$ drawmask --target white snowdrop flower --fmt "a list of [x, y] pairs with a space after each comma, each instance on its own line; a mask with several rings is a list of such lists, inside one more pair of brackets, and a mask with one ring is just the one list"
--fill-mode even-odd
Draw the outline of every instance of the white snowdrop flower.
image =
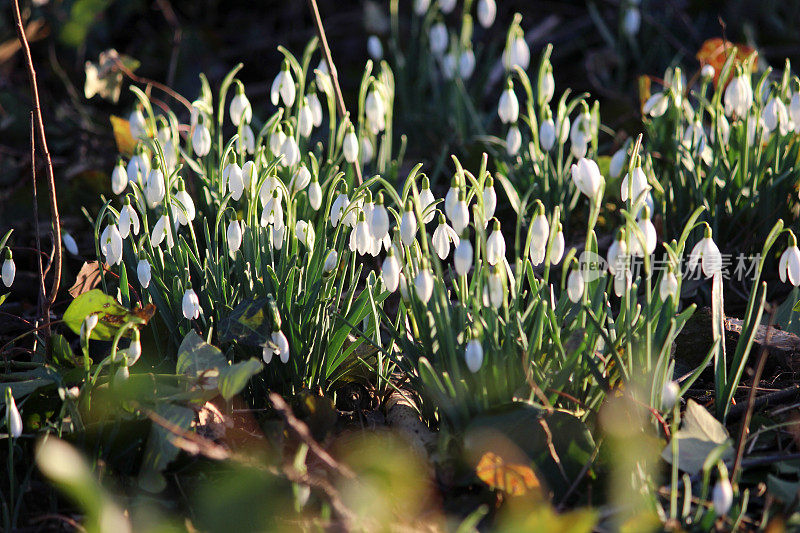
[[626, 269], [627, 271], [628, 259], [628, 251], [626, 242], [624, 229], [620, 229], [617, 234], [615, 239], [609, 247], [607, 255], [607, 264], [609, 272], [616, 277], [619, 274], [623, 274]]
[[786, 283], [787, 278], [792, 285], [796, 286], [800, 285], [800, 249], [798, 249], [797, 242], [794, 235], [790, 230], [789, 245], [780, 257], [778, 271], [781, 282]]
[[129, 181], [127, 173], [121, 159], [120, 158], [112, 171], [111, 178], [111, 182], [112, 192], [116, 195], [122, 194], [127, 186]]
[[272, 197], [276, 190], [281, 197], [283, 189], [279, 187], [279, 179], [273, 175], [267, 177], [262, 183], [259, 189], [258, 196], [259, 194], [259, 201], [263, 207]]
[[795, 133], [800, 127], [800, 93], [795, 92], [792, 96], [790, 101], [789, 110], [789, 114], [791, 121], [795, 126]]
[[485, 227], [488, 220], [494, 216], [497, 204], [497, 197], [494, 185], [494, 180], [491, 176], [487, 176], [484, 185], [483, 194], [482, 192], [483, 199]]
[[671, 409], [676, 403], [679, 397], [680, 392], [680, 388], [677, 382], [672, 380], [670, 380], [665, 382], [662, 388], [662, 393], [661, 397], [662, 409], [666, 411]]
[[689, 257], [688, 268], [693, 271], [697, 269], [698, 265], [702, 266], [702, 271], [706, 277], [712, 277], [714, 274], [721, 273], [722, 259], [720, 251], [712, 238], [712, 233], [708, 224], [705, 224], [704, 238], [695, 245]]
[[275, 157], [281, 156], [281, 150], [286, 139], [286, 135], [279, 126], [270, 136], [269, 141], [270, 150]]
[[400, 265], [394, 253], [394, 250], [391, 246], [388, 250], [387, 255], [382, 264], [382, 268], [381, 275], [387, 290], [394, 293], [398, 286], [401, 272]]
[[130, 377], [130, 373], [129, 366], [124, 363], [120, 365], [116, 371], [112, 380], [112, 386], [117, 387], [122, 386]]
[[[5, 256], [0, 275], [2, 278], [3, 283], [7, 288], [11, 287], [15, 278], [16, 270], [15, 262], [14, 262], [11, 250], [7, 247], [5, 251]], [[121, 239], [120, 241], [120, 251], [121, 249]]]
[[336, 227], [341, 219], [342, 215], [344, 211], [350, 203], [348, 196], [344, 193], [339, 193], [331, 205], [330, 218], [331, 226]]
[[677, 296], [678, 286], [678, 281], [676, 276], [671, 268], [664, 275], [659, 285], [659, 295], [662, 301], [666, 301], [670, 297], [674, 298]]
[[523, 70], [527, 70], [530, 62], [530, 50], [520, 29], [517, 35], [513, 36], [507, 44], [507, 46], [503, 53], [503, 63], [506, 69], [510, 71], [517, 65]]
[[[138, 215], [132, 205], [129, 197], [125, 197], [125, 203], [120, 211], [118, 223], [119, 225], [119, 232], [122, 239], [126, 239], [132, 231], [134, 235], [138, 235], [140, 228], [140, 221]], [[73, 240], [72, 241], [74, 247], [74, 239], [70, 236], [68, 237]]]
[[430, 27], [429, 36], [430, 47], [432, 54], [438, 57], [442, 56], [447, 47], [448, 41], [448, 34], [446, 26], [443, 22], [440, 21], [435, 23]]
[[730, 82], [724, 93], [724, 99], [725, 113], [729, 116], [734, 115], [738, 117], [745, 117], [749, 109], [753, 103], [753, 94], [749, 75], [743, 73], [740, 66], [738, 67], [736, 76]]
[[121, 263], [122, 259], [122, 251], [123, 242], [118, 227], [112, 224], [105, 227], [101, 235], [100, 242], [100, 248], [108, 265], [117, 265]]
[[567, 292], [570, 302], [577, 303], [581, 300], [584, 290], [584, 278], [581, 272], [578, 268], [573, 267], [571, 270], [567, 280]]
[[521, 133], [519, 129], [516, 124], [512, 124], [508, 131], [506, 139], [506, 148], [508, 155], [516, 155], [519, 151], [522, 145], [522, 138]]
[[441, 67], [443, 78], [447, 80], [451, 80], [455, 78], [457, 67], [457, 59], [452, 51], [441, 58]]
[[439, 224], [433, 233], [432, 240], [433, 249], [442, 260], [446, 259], [450, 252], [450, 242], [457, 246], [460, 240], [458, 235], [446, 222], [445, 218], [440, 213], [439, 220]]
[[459, 191], [460, 191], [457, 179], [454, 177], [451, 183], [451, 186], [446, 195], [444, 204], [445, 208], [445, 213], [448, 218], [452, 219], [453, 214], [455, 206], [459, 200]]
[[548, 117], [543, 120], [539, 128], [539, 139], [542, 149], [549, 152], [555, 144], [556, 138], [555, 125], [552, 118]]
[[609, 175], [613, 178], [617, 178], [621, 176], [622, 172], [627, 161], [627, 150], [623, 147], [618, 150], [612, 155], [609, 166]]
[[241, 127], [241, 136], [236, 139], [236, 147], [237, 151], [242, 151], [243, 149], [249, 154], [253, 154], [255, 150], [255, 135], [249, 124], [243, 124]]
[[137, 266], [137, 277], [139, 281], [142, 288], [145, 289], [149, 286], [151, 278], [151, 266], [149, 262], [145, 259], [139, 259]]
[[462, 188], [459, 194], [459, 199], [452, 208], [451, 216], [449, 217], [453, 228], [457, 234], [462, 234], [469, 224], [469, 209], [465, 199], [465, 193]]
[[474, 262], [474, 249], [468, 238], [462, 238], [456, 244], [454, 256], [454, 264], [456, 272], [460, 276], [466, 275], [470, 270]]
[[165, 215], [162, 215], [154, 226], [151, 238], [152, 245], [157, 247], [166, 239], [167, 248], [171, 249], [174, 245], [174, 240], [169, 217]]
[[416, 15], [421, 16], [425, 15], [429, 8], [430, 4], [430, 0], [414, 0], [413, 9]]
[[459, 76], [464, 80], [470, 79], [475, 69], [476, 61], [474, 53], [471, 47], [462, 51], [459, 57], [458, 64], [458, 68]]
[[81, 344], [85, 345], [91, 337], [93, 330], [98, 324], [99, 319], [98, 314], [94, 313], [87, 316], [83, 321], [80, 328], [79, 332]]
[[5, 411], [5, 420], [9, 436], [15, 439], [21, 436], [23, 429], [23, 424], [21, 416], [14, 399], [10, 387], [6, 387], [6, 394], [5, 402], [6, 406]]
[[322, 123], [322, 106], [318, 96], [316, 92], [312, 92], [307, 96], [308, 100], [309, 107], [312, 113], [312, 120], [314, 127], [319, 127]]
[[148, 175], [145, 190], [145, 195], [150, 208], [155, 208], [163, 199], [166, 191], [165, 186], [163, 173], [158, 169], [152, 169]]
[[[584, 106], [584, 111], [580, 113], [572, 125], [570, 131], [570, 141], [573, 146], [583, 146], [584, 153], [586, 146], [590, 140], [592, 135], [592, 119], [587, 107]], [[576, 156], [577, 160], [584, 156], [582, 155]]]
[[240, 247], [242, 243], [242, 231], [241, 226], [238, 220], [232, 219], [229, 224], [226, 231], [226, 239], [228, 251], [230, 253], [235, 253]]
[[716, 131], [718, 127], [721, 135], [721, 142], [724, 144], [728, 144], [730, 136], [730, 125], [727, 119], [724, 114], [719, 114], [716, 118], [716, 125], [711, 128], [710, 133], [710, 138], [712, 142], [716, 142]]
[[316, 177], [312, 177], [312, 181], [309, 187], [308, 191], [309, 203], [314, 211], [318, 211], [321, 206], [322, 202], [322, 192], [321, 187]]
[[384, 205], [384, 201], [382, 191], [378, 195], [377, 202], [373, 208], [369, 223], [370, 225], [370, 232], [373, 238], [374, 239], [380, 241], [388, 236], [390, 222], [388, 212]]
[[338, 265], [338, 252], [334, 249], [335, 250], [330, 250], [326, 256], [325, 261], [323, 267], [325, 273], [330, 273], [335, 270]]
[[197, 319], [199, 316], [201, 307], [198, 296], [192, 288], [188, 288], [185, 292], [182, 299], [182, 310], [183, 316], [187, 319]]
[[132, 157], [128, 163], [126, 170], [127, 176], [129, 182], [141, 183], [146, 180], [150, 170], [150, 156], [143, 152], [140, 152]]
[[283, 211], [281, 209], [270, 228], [272, 239], [272, 245], [275, 250], [281, 250], [286, 232], [286, 227], [283, 218]]
[[581, 158], [577, 164], [573, 164], [571, 168], [572, 179], [579, 191], [588, 197], [591, 201], [597, 201], [603, 185], [603, 178], [596, 162], [589, 159]]
[[227, 164], [223, 170], [223, 181], [227, 183], [227, 187], [234, 201], [238, 201], [241, 197], [244, 190], [243, 171], [236, 162]]
[[495, 218], [492, 232], [487, 240], [486, 253], [487, 260], [490, 265], [495, 265], [502, 262], [504, 260], [506, 253], [506, 245], [504, 237], [501, 231], [500, 222]]
[[746, 132], [749, 145], [754, 145], [756, 142], [756, 133], [759, 133], [758, 142], [763, 144], [767, 142], [769, 134], [766, 128], [763, 117], [750, 115], [747, 120]]
[[236, 94], [232, 99], [230, 103], [229, 110], [230, 118], [233, 125], [238, 127], [243, 120], [246, 125], [250, 123], [252, 119], [252, 108], [250, 102], [245, 93], [243, 87], [240, 83], [237, 83], [237, 90]]
[[576, 159], [580, 159], [585, 157], [587, 153], [588, 149], [588, 140], [584, 137], [579, 137], [577, 140], [572, 142], [570, 148], [571, 153]]
[[565, 239], [563, 233], [561, 224], [559, 222], [557, 232], [553, 238], [550, 255], [550, 264], [555, 265], [559, 263], [563, 257], [565, 249]]
[[407, 281], [405, 276], [402, 270], [399, 275], [399, 280], [398, 285], [402, 299], [407, 302], [410, 300], [410, 294]]
[[488, 29], [494, 22], [496, 15], [496, 5], [495, 0], [478, 0], [477, 7], [477, 15], [480, 25]]
[[362, 164], [366, 164], [373, 160], [374, 154], [374, 149], [372, 144], [368, 138], [365, 137], [361, 139], [360, 160]]
[[487, 284], [489, 303], [494, 309], [499, 309], [503, 303], [505, 295], [505, 290], [503, 284], [502, 269], [501, 271], [500, 264], [492, 268], [492, 271], [488, 277]]
[[777, 128], [780, 134], [785, 136], [788, 131], [788, 115], [785, 104], [778, 97], [772, 97], [767, 103], [763, 111], [762, 117], [767, 131], [772, 132]]
[[[62, 234], [62, 242], [68, 253], [74, 256], [77, 256], [79, 252], [77, 244], [75, 240], [69, 232], [65, 231]], [[138, 216], [137, 221], [136, 232], [138, 235]]]
[[569, 138], [570, 128], [570, 122], [569, 117], [566, 116], [556, 121], [555, 126], [557, 137], [557, 142], [562, 145], [566, 143], [567, 139]]
[[427, 210], [435, 201], [435, 199], [431, 190], [429, 181], [427, 177], [423, 176], [421, 189], [419, 193], [419, 199], [420, 205], [424, 218], [424, 223], [428, 223], [432, 221], [435, 215], [434, 209]]
[[480, 340], [476, 339], [471, 339], [467, 344], [465, 351], [465, 361], [468, 369], [471, 373], [475, 373], [479, 371], [483, 362], [483, 349]]
[[665, 92], [656, 92], [649, 97], [645, 103], [642, 110], [644, 114], [655, 118], [664, 115], [668, 108], [669, 104], [669, 95]]
[[548, 104], [553, 98], [555, 90], [555, 82], [551, 65], [548, 63], [546, 70], [542, 78], [540, 89], [540, 96], [541, 100], [544, 104]]
[[282, 331], [277, 331], [272, 333], [271, 337], [272, 343], [276, 346], [273, 350], [274, 354], [279, 356], [280, 361], [285, 364], [287, 363], [290, 355], [290, 349], [288, 341], [285, 335]]
[[273, 105], [277, 106], [281, 99], [286, 107], [291, 107], [295, 99], [295, 85], [290, 71], [290, 67], [288, 60], [284, 62], [281, 70], [272, 83], [270, 91], [270, 98]]
[[501, 95], [498, 106], [498, 115], [503, 123], [517, 123], [519, 112], [519, 103], [513, 89], [513, 83], [509, 77], [507, 84], [507, 87]]
[[354, 228], [358, 220], [358, 213], [360, 210], [362, 203], [362, 199], [355, 199], [346, 205], [342, 216], [341, 223], [352, 228]]
[[542, 263], [545, 258], [547, 245], [549, 234], [549, 224], [545, 215], [543, 204], [537, 200], [536, 205], [536, 211], [531, 223], [532, 227], [530, 247], [529, 251], [530, 253], [532, 264], [536, 266]]
[[282, 197], [277, 188], [264, 206], [262, 212], [260, 219], [260, 226], [265, 227], [271, 224], [279, 224], [278, 231], [283, 223], [283, 218]]
[[202, 157], [209, 153], [211, 146], [211, 136], [209, 130], [204, 124], [201, 123], [196, 126], [192, 135], [192, 148], [197, 156]]
[[448, 14], [452, 12], [456, 6], [457, 0], [439, 0], [438, 3], [440, 9], [444, 14]]
[[298, 114], [298, 133], [305, 138], [309, 137], [314, 127], [314, 120], [313, 113], [306, 97], [303, 102]]
[[631, 254], [640, 258], [644, 255], [651, 255], [655, 250], [657, 243], [657, 235], [655, 227], [652, 222], [650, 216], [650, 209], [645, 205], [641, 211], [641, 217], [637, 220], [637, 224], [645, 239], [645, 245], [644, 254], [639, 240], [635, 235], [631, 240]]
[[363, 211], [358, 213], [358, 220], [355, 227], [351, 233], [349, 244], [351, 251], [356, 252], [360, 255], [364, 255], [369, 252], [371, 244], [371, 236], [369, 230], [369, 226], [366, 221], [366, 217]]
[[712, 65], [708, 64], [705, 64], [701, 69], [701, 77], [708, 81], [712, 79], [715, 75], [715, 69]]
[[425, 264], [420, 270], [414, 281], [416, 295], [423, 303], [427, 304], [431, 297], [433, 291], [434, 283], [433, 276]]
[[383, 57], [383, 46], [379, 37], [375, 35], [370, 35], [367, 41], [367, 50], [370, 57], [376, 62], [380, 61]]
[[256, 183], [257, 179], [257, 172], [256, 165], [254, 161], [246, 161], [241, 169], [242, 173], [242, 178], [244, 189], [249, 191], [252, 185]]
[[128, 119], [131, 136], [135, 139], [142, 139], [147, 137], [147, 123], [142, 110], [137, 108], [129, 115]]
[[631, 193], [630, 200], [635, 203], [643, 193], [650, 190], [646, 176], [640, 165], [636, 165], [632, 172], [632, 179], [630, 173], [626, 173], [626, 174], [622, 181], [620, 191], [622, 201], [627, 201], [629, 198], [629, 192]]
[[180, 225], [187, 225], [193, 221], [196, 214], [194, 202], [186, 190], [183, 180], [179, 178], [178, 183], [178, 190], [172, 198], [172, 214], [174, 219], [177, 220]]
[[299, 220], [295, 226], [295, 232], [298, 240], [306, 246], [309, 250], [313, 250], [315, 239], [315, 233], [313, 225], [304, 220]]
[[637, 35], [639, 31], [641, 23], [641, 13], [637, 7], [630, 7], [625, 10], [622, 26], [624, 33], [630, 37], [633, 37]]
[[353, 127], [354, 126], [350, 125], [343, 141], [343, 151], [345, 159], [348, 163], [354, 163], [358, 160], [359, 142]]
[[716, 482], [712, 492], [712, 501], [715, 514], [719, 517], [727, 515], [733, 503], [733, 490], [730, 482], [726, 476]]
[[411, 200], [409, 199], [406, 204], [406, 208], [403, 213], [400, 225], [400, 233], [402, 242], [407, 246], [411, 246], [415, 237], [417, 229], [417, 223], [415, 215], [413, 211]]
[[274, 353], [273, 348], [271, 343], [265, 342], [262, 347], [262, 359], [265, 364], [269, 364], [273, 357]]
[[377, 134], [385, 129], [386, 107], [382, 96], [374, 82], [367, 95], [365, 102], [365, 113], [368, 127], [373, 134]]
[[292, 135], [287, 135], [281, 148], [281, 154], [283, 157], [282, 162], [283, 166], [292, 167], [300, 161], [300, 155], [299, 148], [296, 141]]
[[295, 194], [305, 189], [311, 183], [311, 174], [305, 165], [301, 164], [295, 172], [294, 172], [290, 182], [290, 191]]
[[625, 294], [626, 290], [630, 290], [632, 285], [632, 272], [627, 268], [620, 271], [614, 275], [613, 284], [615, 293], [617, 297], [621, 297]]

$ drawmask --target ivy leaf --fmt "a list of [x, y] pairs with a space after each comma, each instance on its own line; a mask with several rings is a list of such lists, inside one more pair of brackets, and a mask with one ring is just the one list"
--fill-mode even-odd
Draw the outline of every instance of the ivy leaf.
[[254, 358], [219, 369], [218, 390], [225, 400], [229, 400], [243, 389], [252, 377], [260, 373], [263, 368], [263, 364]]
[[[720, 446], [726, 446], [727, 450], [722, 454], [721, 459], [725, 460], [733, 458], [733, 450], [728, 432], [725, 427], [704, 408], [693, 400], [689, 400], [684, 415], [681, 428], [672, 438], [678, 439], [678, 465], [681, 470], [693, 475], [701, 471], [706, 459], [711, 452]], [[672, 446], [669, 442], [660, 456], [668, 463], [672, 463]]]

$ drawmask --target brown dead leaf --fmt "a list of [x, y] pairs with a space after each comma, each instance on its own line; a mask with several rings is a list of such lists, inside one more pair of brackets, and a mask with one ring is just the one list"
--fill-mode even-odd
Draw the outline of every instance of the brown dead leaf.
[[101, 280], [101, 272], [98, 261], [90, 261], [83, 264], [78, 274], [75, 282], [68, 291], [73, 298], [76, 298], [80, 295], [93, 289], [98, 286]]
[[531, 491], [541, 492], [541, 485], [536, 475], [529, 465], [506, 462], [502, 457], [488, 450], [482, 456], [475, 470], [477, 475], [481, 480], [492, 488], [513, 496], [519, 496], [524, 495]]
[[137, 142], [132, 136], [129, 123], [126, 119], [112, 115], [111, 114], [110, 119], [115, 139], [119, 153], [126, 156], [130, 157], [133, 153], [136, 146]]
[[736, 56], [734, 65], [741, 64], [751, 55], [755, 54], [755, 58], [752, 64], [752, 70], [755, 71], [758, 63], [758, 54], [753, 48], [743, 44], [733, 43], [726, 41], [721, 38], [713, 38], [705, 41], [695, 56], [702, 66], [707, 64], [713, 66], [715, 71], [714, 78], [714, 83], [717, 84], [720, 73], [733, 48], [736, 47]]

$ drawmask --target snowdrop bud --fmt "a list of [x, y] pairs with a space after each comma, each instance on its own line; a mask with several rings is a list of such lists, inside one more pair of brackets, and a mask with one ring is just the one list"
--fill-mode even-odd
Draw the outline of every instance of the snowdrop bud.
[[273, 358], [274, 352], [273, 348], [271, 343], [265, 342], [262, 347], [262, 359], [265, 364], [269, 364]]
[[370, 219], [370, 231], [374, 239], [381, 240], [388, 236], [390, 220], [388, 212], [385, 207], [383, 193], [379, 192], [377, 199], [377, 202], [374, 207]]
[[475, 374], [481, 368], [483, 361], [483, 349], [480, 340], [476, 339], [471, 339], [467, 344], [465, 351], [465, 361], [470, 372]]
[[523, 70], [527, 70], [530, 60], [530, 51], [521, 29], [517, 28], [517, 34], [511, 38], [503, 54], [503, 63], [507, 70], [511, 71], [515, 66], [519, 66]]
[[202, 157], [209, 153], [211, 146], [211, 136], [207, 127], [202, 122], [196, 126], [192, 135], [192, 148], [197, 156]]
[[506, 146], [508, 155], [516, 155], [519, 151], [521, 147], [522, 143], [522, 137], [519, 129], [516, 124], [512, 124], [508, 131], [506, 139]]
[[559, 263], [563, 257], [565, 249], [565, 241], [562, 229], [562, 225], [559, 223], [556, 235], [554, 236], [553, 241], [551, 247], [551, 251], [550, 262], [553, 266]]
[[638, 238], [634, 238], [631, 244], [633, 254], [640, 257], [643, 255], [650, 255], [654, 252], [657, 244], [657, 235], [656, 230], [650, 218], [650, 211], [649, 207], [645, 205], [642, 209], [642, 216], [637, 222], [640, 230], [645, 238], [645, 245], [644, 254], [642, 252], [642, 248]]
[[670, 298], [674, 299], [677, 295], [678, 287], [678, 281], [672, 269], [671, 265], [669, 269], [663, 276], [659, 286], [659, 295], [662, 301], [666, 301]]
[[367, 124], [372, 133], [376, 134], [385, 129], [386, 107], [382, 96], [375, 83], [373, 83], [370, 90], [367, 95], [365, 102], [365, 113]]
[[464, 50], [459, 57], [458, 68], [460, 77], [464, 80], [469, 79], [473, 73], [476, 65], [476, 61], [474, 53], [471, 47]]
[[624, 228], [620, 228], [614, 240], [608, 250], [607, 259], [609, 273], [615, 276], [627, 268], [627, 245], [625, 239], [625, 232]]
[[15, 402], [10, 386], [5, 388], [5, 402], [6, 406], [5, 413], [5, 420], [8, 432], [11, 438], [17, 439], [21, 436], [23, 429], [23, 423], [18, 409]]
[[372, 144], [368, 138], [365, 137], [361, 139], [361, 146], [360, 153], [361, 155], [360, 160], [363, 165], [365, 165], [373, 160], [374, 154], [374, 149]]
[[80, 332], [81, 344], [85, 345], [91, 337], [93, 329], [97, 326], [99, 319], [98, 314], [89, 314], [84, 320], [81, 325]]
[[2, 276], [3, 283], [8, 289], [12, 286], [16, 273], [16, 269], [11, 250], [8, 248], [6, 248], [5, 253], [5, 258], [2, 267]]
[[753, 102], [753, 94], [749, 74], [744, 74], [741, 67], [737, 67], [737, 71], [736, 75], [730, 82], [724, 93], [724, 99], [725, 113], [729, 116], [734, 115], [738, 117], [745, 117]]
[[401, 298], [406, 302], [408, 302], [410, 298], [410, 295], [406, 278], [402, 270], [399, 275], [399, 281], [398, 286], [400, 290]]
[[112, 191], [115, 195], [119, 195], [123, 193], [128, 184], [129, 178], [126, 170], [121, 159], [119, 159], [112, 172], [111, 177], [111, 181]]
[[448, 14], [452, 12], [456, 5], [457, 0], [439, 0], [438, 4], [440, 9], [444, 14]]
[[459, 193], [459, 201], [453, 206], [451, 220], [453, 228], [457, 234], [462, 234], [469, 224], [469, 209], [467, 205], [465, 192], [462, 188]]
[[400, 231], [402, 242], [407, 246], [411, 246], [414, 240], [417, 229], [417, 222], [414, 214], [411, 200], [409, 199], [406, 204], [406, 208], [403, 213], [400, 226]]
[[786, 108], [783, 102], [777, 97], [772, 97], [767, 103], [763, 111], [762, 117], [767, 131], [771, 132], [777, 128], [782, 136], [787, 133], [788, 116]]
[[130, 371], [126, 360], [123, 360], [123, 362], [118, 368], [113, 378], [112, 382], [113, 386], [118, 387], [124, 384], [130, 377]]
[[610, 161], [609, 167], [609, 171], [610, 177], [615, 178], [619, 178], [621, 174], [627, 160], [627, 150], [623, 147], [616, 151], [613, 155]]
[[257, 179], [257, 171], [256, 166], [254, 161], [246, 161], [242, 167], [241, 171], [243, 184], [244, 188], [249, 191], [254, 184], [256, 183]]
[[106, 226], [101, 235], [100, 244], [100, 248], [105, 258], [106, 264], [111, 265], [120, 264], [122, 260], [122, 251], [123, 242], [119, 231], [116, 225], [113, 224]]
[[281, 156], [281, 150], [286, 139], [286, 135], [279, 126], [270, 136], [269, 141], [270, 150], [275, 157]]
[[490, 27], [494, 22], [496, 14], [496, 5], [495, 0], [478, 0], [477, 9], [477, 15], [480, 25], [486, 28]]
[[348, 163], [354, 163], [358, 160], [359, 142], [353, 127], [351, 123], [343, 141], [343, 151], [345, 159]]
[[367, 42], [367, 49], [368, 53], [373, 60], [377, 62], [383, 58], [383, 47], [381, 42], [379, 38], [375, 35], [370, 35]]
[[552, 67], [548, 62], [546, 69], [542, 78], [540, 89], [540, 100], [542, 104], [548, 104], [553, 98], [555, 90], [555, 82], [553, 74]]
[[[72, 255], [77, 256], [79, 252], [77, 244], [75, 240], [69, 232], [64, 231], [62, 234], [62, 241], [67, 251]], [[138, 235], [138, 223], [136, 232]], [[138, 216], [136, 221], [138, 222]]]
[[644, 114], [653, 117], [659, 117], [665, 114], [669, 105], [669, 97], [667, 92], [656, 92], [648, 98], [644, 105], [642, 110]]
[[506, 244], [501, 231], [501, 227], [500, 222], [496, 219], [494, 219], [493, 231], [487, 240], [486, 254], [487, 260], [490, 265], [495, 265], [502, 262], [505, 257], [506, 251]]
[[330, 250], [327, 255], [325, 259], [324, 266], [324, 273], [328, 274], [334, 271], [338, 264], [338, 254], [336, 250]]
[[495, 309], [499, 309], [502, 305], [504, 300], [505, 292], [503, 285], [503, 279], [500, 265], [492, 266], [492, 271], [487, 280], [489, 300], [490, 305]]
[[174, 218], [177, 220], [180, 225], [187, 225], [195, 219], [195, 206], [191, 197], [185, 189], [184, 181], [179, 178], [178, 181], [178, 190], [173, 197], [172, 213]]
[[433, 291], [434, 281], [431, 273], [426, 264], [423, 265], [416, 277], [414, 281], [415, 291], [418, 297], [423, 303], [427, 304], [431, 297]]
[[707, 81], [711, 80], [715, 75], [715, 68], [709, 64], [705, 64], [701, 69], [701, 77]]
[[680, 388], [677, 382], [671, 380], [664, 383], [662, 390], [662, 409], [666, 411], [672, 408], [676, 403], [678, 399], [680, 391]]
[[305, 189], [311, 181], [311, 174], [305, 165], [300, 165], [293, 175], [290, 184], [290, 189], [293, 194], [295, 194]]
[[555, 126], [552, 117], [547, 117], [541, 122], [539, 130], [539, 139], [542, 149], [549, 152], [555, 144], [556, 137]]
[[456, 247], [454, 258], [454, 263], [456, 271], [459, 276], [465, 276], [470, 270], [474, 261], [474, 250], [468, 238], [461, 238]]
[[238, 201], [241, 197], [244, 190], [244, 182], [242, 170], [237, 163], [233, 162], [226, 165], [223, 171], [223, 179], [227, 184], [228, 189], [234, 201]]
[[495, 213], [497, 204], [497, 197], [494, 185], [494, 179], [490, 176], [488, 176], [485, 182], [483, 192], [484, 215], [486, 221], [493, 217]]
[[149, 172], [146, 183], [145, 194], [149, 207], [154, 208], [161, 202], [165, 194], [165, 186], [163, 173], [158, 169], [154, 169]]
[[198, 319], [200, 312], [200, 304], [199, 299], [195, 291], [191, 287], [185, 291], [182, 300], [182, 310], [183, 316], [187, 319]]
[[147, 125], [146, 120], [142, 112], [142, 110], [137, 108], [130, 114], [128, 119], [131, 136], [135, 139], [147, 138]]
[[448, 34], [446, 26], [443, 22], [439, 21], [432, 25], [429, 31], [429, 39], [431, 51], [435, 56], [442, 56], [447, 47], [448, 41]]
[[581, 300], [584, 290], [584, 277], [574, 262], [567, 280], [567, 292], [570, 302], [577, 303]]
[[316, 176], [313, 176], [308, 191], [309, 202], [313, 210], [316, 211], [319, 209], [322, 203], [322, 192], [321, 187]]
[[226, 236], [228, 251], [230, 253], [235, 253], [240, 248], [242, 241], [242, 231], [240, 223], [236, 219], [232, 219], [229, 224], [226, 232]]
[[142, 351], [140, 339], [140, 334], [138, 329], [133, 329], [133, 338], [129, 346], [125, 351], [127, 361], [126, 366], [133, 366], [137, 362], [141, 355]]
[[503, 123], [516, 123], [519, 115], [519, 104], [513, 89], [513, 83], [510, 77], [507, 82], [507, 87], [501, 95], [498, 106], [498, 115]]
[[430, 0], [414, 0], [413, 8], [416, 15], [421, 16], [425, 15], [429, 8], [430, 4]]
[[623, 32], [630, 37], [634, 37], [639, 31], [641, 23], [641, 15], [639, 9], [636, 7], [630, 7], [625, 10], [623, 21]]
[[447, 217], [452, 219], [453, 214], [455, 206], [459, 199], [459, 186], [458, 181], [456, 175], [451, 182], [451, 186], [446, 195], [444, 204], [445, 206], [445, 213]]
[[237, 90], [236, 95], [232, 98], [229, 109], [230, 118], [233, 125], [238, 127], [243, 120], [245, 124], [249, 124], [252, 119], [252, 107], [244, 91], [243, 85], [237, 80]]
[[428, 207], [436, 201], [430, 189], [430, 183], [428, 177], [423, 175], [422, 180], [421, 188], [419, 195], [420, 206], [424, 217], [424, 223], [428, 223], [432, 221], [435, 215], [435, 213], [433, 209], [428, 210]]
[[148, 287], [151, 279], [151, 266], [149, 262], [145, 259], [140, 259], [137, 265], [137, 277], [139, 281], [142, 288], [145, 289]]
[[530, 252], [531, 260], [534, 266], [541, 264], [545, 257], [548, 238], [549, 236], [549, 225], [546, 217], [544, 214], [544, 206], [538, 199], [536, 202], [535, 214], [531, 223], [532, 227], [531, 233]]
[[322, 123], [322, 108], [321, 103], [318, 96], [316, 92], [311, 92], [308, 96], [308, 101], [309, 107], [312, 113], [313, 123], [314, 127], [319, 127]]
[[719, 517], [727, 515], [733, 503], [733, 490], [730, 482], [726, 476], [724, 476], [719, 480], [718, 480], [713, 489], [712, 498], [713, 506], [715, 514]]
[[781, 282], [786, 283], [787, 278], [792, 285], [796, 286], [800, 285], [800, 249], [798, 249], [796, 238], [792, 231], [789, 229], [789, 246], [780, 257], [778, 270]]
[[314, 124], [314, 120], [313, 113], [308, 102], [308, 98], [304, 98], [304, 102], [299, 111], [298, 116], [298, 131], [301, 137], [307, 138], [311, 134]]
[[633, 169], [632, 173], [626, 173], [626, 174], [621, 183], [620, 191], [622, 201], [628, 201], [630, 198], [631, 202], [637, 202], [642, 194], [650, 189], [647, 178], [641, 167], [637, 164]]
[[273, 350], [274, 354], [279, 355], [280, 361], [284, 364], [288, 362], [290, 351], [288, 340], [282, 331], [277, 331], [272, 333], [271, 339], [275, 346]]
[[393, 292], [397, 289], [401, 273], [401, 269], [398, 261], [394, 253], [394, 250], [391, 246], [388, 250], [387, 255], [383, 262], [381, 275], [387, 290]]
[[281, 148], [281, 154], [283, 157], [282, 162], [283, 166], [292, 167], [300, 161], [300, 155], [299, 148], [295, 140], [293, 135], [287, 135]]
[[277, 106], [282, 99], [285, 106], [290, 107], [293, 105], [295, 98], [295, 85], [290, 72], [290, 66], [288, 60], [285, 60], [281, 70], [274, 80], [271, 87], [270, 94], [270, 98], [273, 105]]
[[[121, 239], [126, 239], [132, 230], [134, 235], [138, 235], [140, 228], [140, 222], [137, 214], [131, 204], [130, 196], [126, 196], [123, 207], [120, 211], [119, 218], [119, 228]], [[74, 245], [74, 239], [72, 241]]]
[[603, 183], [603, 179], [598, 166], [596, 162], [588, 159], [582, 158], [577, 163], [572, 165], [571, 170], [572, 179], [578, 189], [585, 195], [592, 200], [597, 200]]

